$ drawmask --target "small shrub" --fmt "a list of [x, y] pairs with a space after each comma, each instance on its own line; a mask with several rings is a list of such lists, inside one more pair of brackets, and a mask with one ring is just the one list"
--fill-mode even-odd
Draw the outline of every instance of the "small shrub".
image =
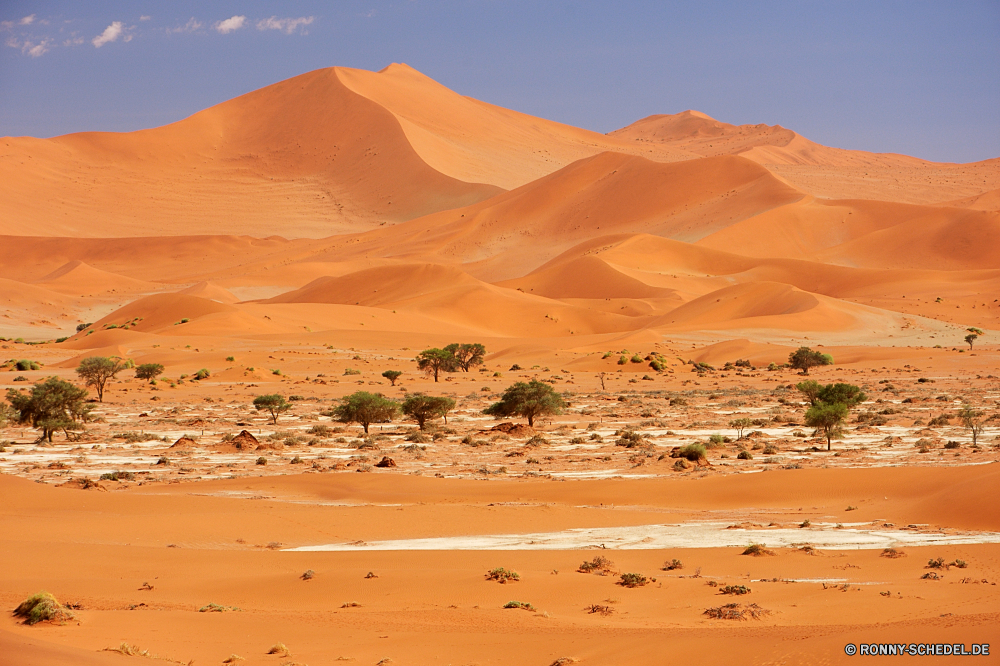
[[521, 609], [530, 611], [534, 611], [535, 607], [530, 603], [513, 600], [504, 604], [503, 608], [508, 609]]
[[500, 567], [489, 571], [485, 575], [486, 580], [494, 580], [502, 584], [506, 584], [509, 581], [520, 581], [520, 576], [516, 571], [504, 569]]
[[703, 613], [713, 619], [742, 620], [753, 619], [760, 619], [771, 612], [755, 604], [742, 605], [737, 603], [731, 603], [722, 606], [705, 610]]
[[58, 602], [52, 594], [43, 591], [36, 594], [23, 601], [14, 611], [15, 616], [23, 618], [25, 624], [33, 625], [39, 622], [48, 621], [63, 624], [69, 620], [74, 619], [74, 614], [64, 606]]
[[256, 461], [255, 465], [266, 465], [268, 461], [267, 460], [264, 456], [260, 456]]
[[645, 439], [642, 434], [631, 430], [626, 430], [621, 432], [619, 438], [615, 441], [616, 446], [622, 446], [628, 448], [632, 448], [640, 446], [644, 443]]
[[957, 559], [947, 566], [954, 566], [957, 568], [963, 568], [961, 569], [967, 568], [968, 564], [963, 560]]
[[274, 654], [278, 655], [282, 657], [286, 657], [290, 656], [290, 652], [284, 644], [280, 643], [276, 643], [268, 650], [267, 654], [271, 655]]
[[696, 443], [693, 443], [682, 446], [677, 453], [679, 457], [690, 461], [695, 462], [706, 458], [706, 451], [704, 445]]
[[681, 561], [677, 559], [674, 559], [669, 562], [665, 562], [661, 570], [668, 571], [683, 569], [683, 565]]
[[630, 588], [640, 587], [649, 584], [651, 581], [641, 574], [635, 573], [625, 573], [620, 575], [619, 585]]
[[762, 544], [751, 543], [751, 544], [747, 546], [741, 554], [758, 557], [763, 556], [774, 556], [774, 552], [765, 548]]
[[226, 606], [214, 603], [210, 603], [200, 608], [199, 607], [199, 612], [218, 612], [241, 611], [241, 609], [237, 607], [233, 606]]
[[134, 481], [135, 477], [132, 472], [124, 471], [117, 471], [115, 472], [106, 473], [101, 475], [99, 480], [103, 480], [122, 481], [120, 480]]
[[927, 568], [933, 568], [938, 569], [945, 568], [945, 560], [941, 557], [929, 559], [928, 563]]
[[894, 559], [906, 556], [904, 551], [898, 550], [894, 548], [885, 548], [880, 554], [881, 557], [885, 557]]
[[578, 572], [585, 573], [595, 573], [593, 572], [607, 573], [611, 571], [614, 565], [611, 560], [602, 556], [596, 556], [593, 560], [583, 562], [578, 569]]
[[739, 452], [736, 458], [743, 460], [753, 460], [753, 455], [749, 451], [745, 450]]
[[358, 370], [348, 367], [349, 368], [345, 368], [343, 375], [345, 376], [358, 375], [362, 374], [360, 370]]
[[614, 613], [614, 608], [608, 605], [593, 604], [585, 608], [589, 614], [599, 614], [605, 616], [610, 615]]
[[751, 589], [743, 585], [724, 585], [720, 590], [720, 594], [731, 595], [743, 595], [751, 593]]
[[321, 437], [329, 437], [333, 435], [333, 430], [330, 426], [323, 424], [318, 424], [312, 426], [307, 432], [310, 434]]
[[29, 371], [40, 370], [40, 365], [36, 362], [31, 360], [23, 359], [16, 361], [15, 366], [16, 370], [21, 371]]

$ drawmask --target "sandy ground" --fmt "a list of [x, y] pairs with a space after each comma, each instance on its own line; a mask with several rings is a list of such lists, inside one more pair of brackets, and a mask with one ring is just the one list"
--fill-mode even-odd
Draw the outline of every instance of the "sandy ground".
[[[74, 621], [26, 626], [9, 614], [0, 619], [0, 664], [119, 664], [148, 659], [185, 664], [451, 664], [850, 663], [846, 643], [999, 643], [1000, 517], [995, 502], [1000, 456], [1000, 261], [999, 162], [954, 165], [821, 146], [781, 126], [733, 126], [693, 111], [645, 119], [605, 136], [464, 98], [403, 64], [375, 72], [336, 68], [313, 71], [213, 107], [169, 126], [131, 133], [0, 139], [0, 391], [25, 389], [53, 374], [74, 382], [79, 361], [98, 354], [166, 367], [154, 384], [119, 373], [81, 431], [42, 444], [36, 431], [10, 422], [0, 428], [0, 604], [9, 609], [43, 589], [73, 607]], [[803, 423], [802, 376], [782, 364], [802, 344], [833, 356], [835, 365], [814, 369], [811, 378], [859, 384], [868, 395], [831, 446]], [[401, 400], [414, 391], [453, 397], [457, 408], [423, 432], [406, 420], [375, 424], [369, 433], [331, 418], [338, 400], [359, 389]], [[534, 423], [498, 423], [482, 414], [511, 382], [548, 381], [569, 403], [564, 413]], [[420, 349], [476, 341], [488, 348], [483, 365], [433, 381], [414, 367]], [[251, 406], [254, 396], [281, 392], [295, 406], [275, 424]], [[975, 442], [956, 414], [967, 403], [983, 412], [985, 428]], [[676, 449], [713, 438], [705, 462], [684, 465]], [[714, 619], [707, 611], [738, 603], [744, 619]], [[485, 576], [499, 566], [519, 574], [504, 585]], [[609, 561], [594, 574], [577, 571], [598, 556]], [[645, 584], [625, 588], [622, 574], [645, 576]], [[752, 421], [742, 434], [729, 424], [742, 417]]]

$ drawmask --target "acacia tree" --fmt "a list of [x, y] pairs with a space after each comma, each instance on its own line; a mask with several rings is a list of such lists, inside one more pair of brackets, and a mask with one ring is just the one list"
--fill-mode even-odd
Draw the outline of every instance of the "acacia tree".
[[434, 377], [434, 381], [438, 382], [440, 372], [456, 372], [459, 366], [457, 361], [453, 354], [445, 350], [437, 348], [430, 348], [419, 353], [416, 358], [418, 369], [419, 369]]
[[82, 360], [80, 364], [76, 369], [77, 374], [82, 378], [87, 386], [92, 386], [96, 390], [99, 403], [103, 401], [103, 395], [107, 382], [119, 372], [130, 365], [118, 357], [89, 357]]
[[736, 419], [729, 421], [729, 426], [737, 431], [737, 439], [742, 440], [744, 435], [745, 430], [753, 425], [752, 419], [745, 417]]
[[815, 351], [808, 347], [801, 347], [789, 355], [789, 364], [792, 368], [802, 370], [803, 374], [808, 375], [809, 369], [813, 367], [832, 364], [833, 360], [832, 356]]
[[147, 363], [139, 365], [135, 369], [135, 374], [136, 378], [150, 381], [151, 382], [164, 371], [164, 366], [156, 363]]
[[978, 449], [978, 438], [985, 428], [984, 411], [974, 409], [970, 404], [964, 404], [959, 413], [959, 417], [965, 427], [970, 429], [973, 441], [973, 447]]
[[551, 385], [537, 380], [532, 380], [527, 383], [521, 382], [516, 383], [507, 388], [501, 396], [501, 400], [484, 410], [484, 414], [500, 418], [515, 416], [527, 418], [529, 426], [533, 426], [534, 419], [540, 416], [560, 414], [565, 406], [565, 402], [555, 391]]
[[841, 426], [849, 411], [846, 405], [839, 403], [824, 403], [820, 402], [810, 407], [805, 416], [805, 425], [821, 430], [828, 443], [828, 451], [831, 450], [831, 439], [841, 433]]
[[382, 372], [381, 376], [389, 380], [392, 386], [395, 386], [395, 383], [400, 376], [402, 375], [402, 371], [392, 370], [387, 370]]
[[69, 429], [79, 429], [80, 423], [87, 415], [89, 410], [85, 402], [87, 391], [57, 377], [51, 377], [43, 382], [34, 384], [30, 393], [25, 394], [13, 389], [8, 390], [6, 399], [15, 411], [17, 421], [22, 424], [27, 424], [42, 431], [40, 441], [52, 442], [52, 437], [55, 431], [63, 430], [69, 438]]
[[253, 404], [254, 408], [258, 411], [266, 411], [270, 413], [272, 423], [276, 425], [278, 418], [280, 414], [291, 409], [293, 405], [285, 400], [284, 396], [280, 394], [268, 394], [255, 397]]
[[472, 366], [479, 365], [483, 363], [486, 351], [485, 346], [479, 343], [451, 343], [443, 349], [453, 356], [458, 367], [462, 369], [464, 372], [468, 372]]
[[364, 432], [368, 434], [370, 424], [390, 421], [399, 412], [399, 404], [386, 398], [380, 394], [374, 394], [363, 391], [358, 391], [343, 398], [341, 404], [334, 409], [335, 418], [344, 423], [356, 422], [362, 425]]
[[403, 413], [417, 421], [420, 429], [424, 429], [426, 421], [434, 418], [443, 417], [447, 423], [447, 413], [455, 407], [456, 402], [453, 398], [429, 396], [420, 393], [409, 395], [402, 404]]
[[968, 345], [969, 343], [970, 351], [973, 349], [973, 345], [977, 338], [985, 333], [980, 329], [975, 327], [966, 328], [969, 333], [963, 338]]

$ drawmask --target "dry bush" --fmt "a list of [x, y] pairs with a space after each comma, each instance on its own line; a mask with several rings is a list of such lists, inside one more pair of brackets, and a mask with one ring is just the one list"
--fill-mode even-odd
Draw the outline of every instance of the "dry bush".
[[731, 603], [722, 606], [708, 609], [703, 613], [713, 619], [741, 620], [754, 619], [760, 619], [769, 614], [770, 611], [762, 608], [755, 603], [743, 605], [736, 603]]
[[599, 573], [605, 575], [611, 572], [615, 564], [609, 559], [602, 556], [596, 556], [593, 560], [583, 562], [578, 569], [578, 572], [585, 573]]
[[515, 571], [511, 570], [507, 570], [501, 567], [498, 567], [486, 573], [485, 576], [486, 580], [494, 580], [502, 584], [506, 584], [508, 581], [512, 581], [516, 582], [520, 580], [520, 575]]
[[74, 614], [56, 600], [52, 594], [43, 591], [36, 594], [23, 601], [14, 611], [14, 616], [24, 618], [24, 623], [30, 625], [45, 621], [63, 624], [67, 621], [75, 618]]

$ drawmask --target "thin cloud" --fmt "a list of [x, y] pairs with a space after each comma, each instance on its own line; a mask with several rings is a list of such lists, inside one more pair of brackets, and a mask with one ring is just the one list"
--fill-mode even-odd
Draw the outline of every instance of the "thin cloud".
[[170, 29], [171, 28], [166, 29], [168, 34], [177, 33], [188, 33], [197, 31], [203, 27], [204, 24], [192, 17], [185, 25]]
[[30, 40], [20, 41], [15, 37], [10, 37], [5, 41], [5, 45], [9, 47], [19, 49], [21, 53], [33, 57], [40, 57], [49, 51], [52, 44], [51, 40], [46, 38], [37, 43]]
[[63, 42], [63, 46], [68, 47], [74, 46], [78, 46], [84, 43], [85, 39], [81, 36], [74, 36], [67, 39]]
[[36, 14], [31, 14], [33, 15], [26, 16], [19, 20], [19, 24], [23, 26], [26, 25], [30, 25], [35, 22]]
[[152, 17], [147, 15], [142, 15], [144, 16], [140, 16], [140, 21], [147, 21], [151, 20]]
[[118, 21], [114, 21], [104, 30], [102, 34], [96, 37], [92, 41], [93, 45], [97, 48], [101, 47], [105, 44], [116, 41], [122, 34], [124, 26], [122, 22]]
[[228, 34], [244, 27], [246, 20], [246, 16], [238, 15], [227, 19], [217, 22], [214, 27], [216, 31], [222, 34]]
[[284, 18], [280, 19], [275, 16], [269, 18], [260, 20], [256, 24], [258, 31], [271, 30], [279, 30], [284, 32], [289, 35], [299, 29], [302, 34], [306, 34], [302, 27], [309, 25], [315, 20], [314, 16], [295, 18]]

